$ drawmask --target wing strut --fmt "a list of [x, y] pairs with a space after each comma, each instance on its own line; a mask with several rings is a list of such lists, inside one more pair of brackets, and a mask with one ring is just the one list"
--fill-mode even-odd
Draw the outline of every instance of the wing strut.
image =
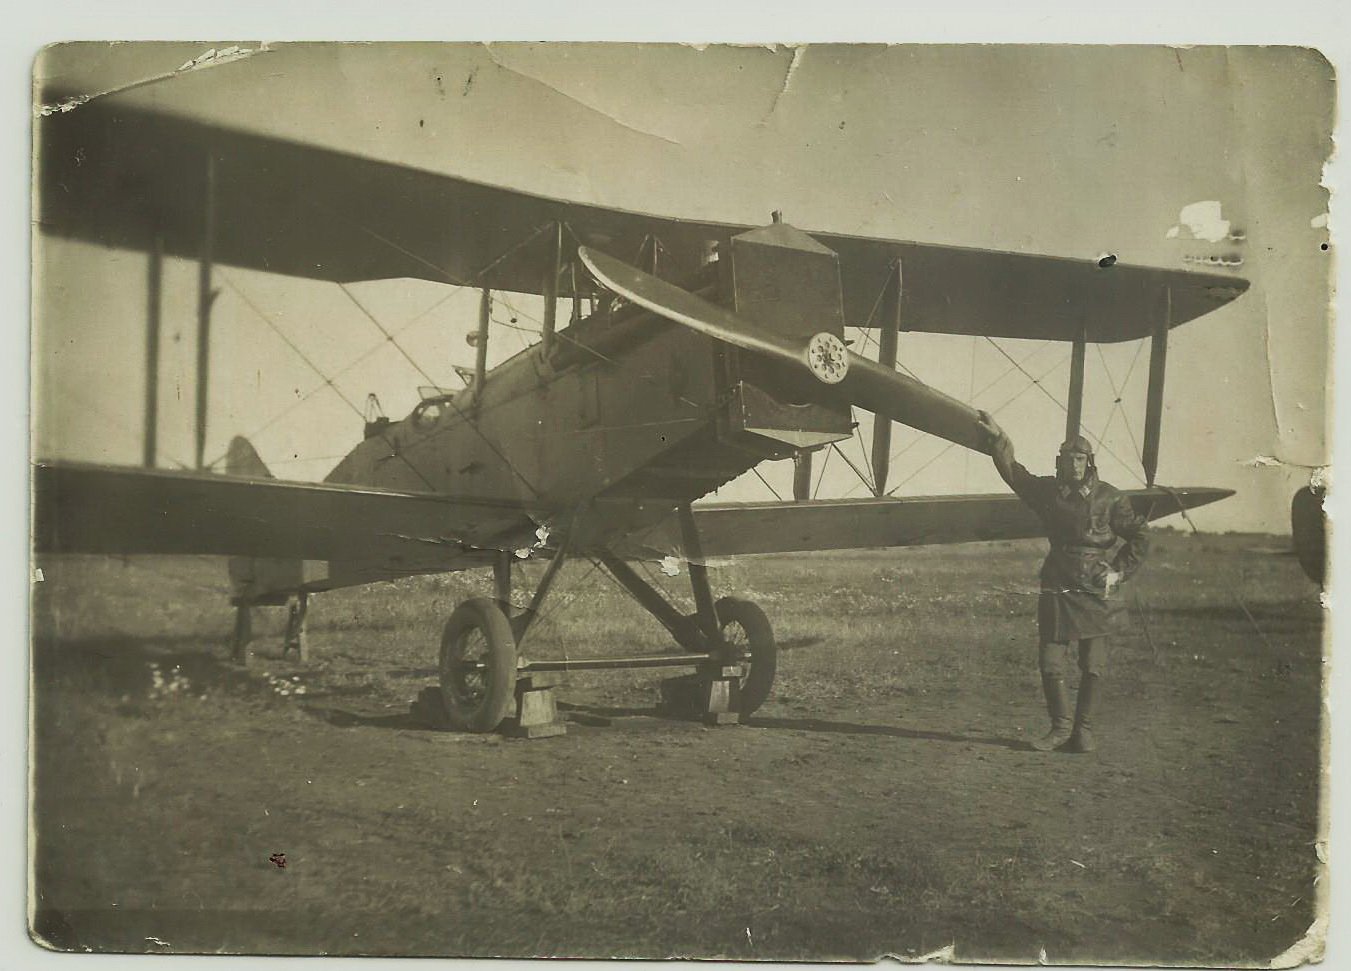
[[558, 291], [558, 283], [561, 272], [562, 240], [563, 223], [555, 221], [550, 238], [550, 250], [545, 269], [543, 285], [544, 315], [541, 337], [541, 350], [542, 358], [547, 361], [553, 346], [557, 315]]
[[212, 289], [213, 262], [216, 231], [216, 165], [214, 155], [208, 154], [206, 159], [203, 239], [199, 265], [197, 368], [195, 440], [196, 470], [204, 470], [204, 456], [207, 420], [211, 310], [219, 291]]
[[1163, 396], [1168, 340], [1168, 330], [1172, 314], [1172, 293], [1169, 287], [1165, 292], [1165, 311], [1160, 320], [1156, 322], [1151, 339], [1151, 350], [1146, 409], [1145, 426], [1143, 436], [1142, 459], [1147, 485], [1153, 486], [1157, 470], [1160, 441]]
[[164, 244], [162, 235], [156, 234], [148, 255], [147, 268], [147, 308], [145, 401], [144, 414], [143, 465], [149, 469], [155, 466], [157, 458], [158, 398], [159, 351], [162, 309], [162, 279]]
[[798, 502], [810, 500], [812, 469], [812, 453], [804, 449], [800, 449], [793, 453], [794, 472], [793, 483], [793, 492], [794, 500]]
[[1081, 325], [1073, 342], [1066, 420], [1065, 440], [1069, 441], [1080, 434], [1085, 372], [1087, 333], [1086, 325]]
[[[888, 282], [894, 303], [892, 307], [893, 313], [888, 317], [885, 313], [880, 323], [879, 344], [879, 364], [894, 371], [898, 354], [898, 339], [901, 322], [901, 301], [903, 281], [901, 261], [897, 260]], [[874, 417], [872, 450], [873, 484], [874, 496], [881, 497], [885, 492], [889, 471], [892, 422], [888, 417], [878, 415]]]
[[476, 409], [481, 400], [487, 372], [487, 351], [489, 336], [489, 326], [491, 319], [492, 299], [491, 290], [485, 287], [481, 292], [478, 325], [475, 342], [476, 354], [473, 391], [474, 395], [473, 401]]

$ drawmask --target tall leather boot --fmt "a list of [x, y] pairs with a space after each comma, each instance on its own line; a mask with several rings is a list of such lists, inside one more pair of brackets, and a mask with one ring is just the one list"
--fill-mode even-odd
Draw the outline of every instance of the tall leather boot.
[[1070, 741], [1072, 734], [1069, 696], [1065, 681], [1062, 677], [1043, 675], [1042, 682], [1048, 711], [1051, 721], [1050, 731], [1043, 736], [1032, 741], [1032, 748], [1038, 751], [1052, 751]]
[[1095, 751], [1097, 746], [1093, 736], [1093, 725], [1094, 713], [1101, 695], [1100, 676], [1085, 673], [1082, 677], [1079, 689], [1072, 737], [1066, 747], [1069, 752], [1087, 753]]

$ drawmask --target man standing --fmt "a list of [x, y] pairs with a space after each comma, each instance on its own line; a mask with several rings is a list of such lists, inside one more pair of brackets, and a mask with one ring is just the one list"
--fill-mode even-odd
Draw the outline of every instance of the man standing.
[[[1136, 514], [1127, 497], [1097, 477], [1091, 445], [1082, 435], [1067, 440], [1059, 450], [1055, 477], [1036, 477], [1014, 458], [1013, 443], [987, 412], [980, 412], [981, 425], [991, 436], [992, 456], [999, 473], [1012, 490], [1038, 514], [1052, 546], [1040, 572], [1039, 627], [1039, 665], [1051, 726], [1049, 733], [1031, 743], [1038, 751], [1094, 752], [1093, 721], [1106, 661], [1108, 636], [1119, 607], [1119, 585], [1137, 570], [1147, 553], [1146, 519]], [[1069, 641], [1077, 642], [1081, 682], [1072, 722], [1066, 683]]]

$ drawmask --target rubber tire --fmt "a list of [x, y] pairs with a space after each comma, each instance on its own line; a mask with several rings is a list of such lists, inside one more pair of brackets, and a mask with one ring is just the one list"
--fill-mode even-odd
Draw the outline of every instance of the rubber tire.
[[777, 662], [777, 647], [769, 620], [763, 611], [753, 602], [733, 597], [723, 597], [716, 602], [715, 607], [721, 628], [733, 623], [739, 624], [746, 633], [750, 655], [750, 669], [741, 684], [738, 710], [743, 719], [753, 713], [769, 698], [776, 672]]
[[[510, 622], [496, 601], [489, 598], [476, 598], [461, 603], [452, 613], [443, 630], [439, 661], [441, 691], [449, 723], [455, 729], [477, 733], [494, 731], [509, 712], [514, 699], [517, 671], [516, 639]], [[462, 659], [468, 636], [476, 629], [482, 632], [487, 643], [486, 682], [482, 697], [475, 702], [462, 697], [455, 689], [454, 666]]]

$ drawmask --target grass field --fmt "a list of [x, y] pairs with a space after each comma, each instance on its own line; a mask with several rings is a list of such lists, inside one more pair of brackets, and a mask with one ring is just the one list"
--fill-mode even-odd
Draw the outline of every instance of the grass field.
[[[1139, 600], [1115, 646], [1101, 722], [1102, 750], [1093, 756], [1032, 753], [1025, 740], [1046, 728], [1035, 664], [1035, 576], [1043, 543], [736, 560], [714, 570], [715, 592], [753, 598], [769, 613], [782, 649], [774, 694], [749, 725], [715, 728], [654, 717], [658, 671], [574, 674], [559, 692], [571, 719], [566, 737], [534, 741], [427, 731], [408, 716], [409, 701], [431, 682], [440, 625], [459, 599], [488, 592], [487, 576], [429, 577], [322, 595], [310, 605], [311, 663], [280, 660], [280, 610], [260, 612], [253, 664], [246, 668], [225, 661], [231, 618], [221, 562], [193, 559], [43, 558], [34, 604], [35, 927], [52, 946], [81, 950], [856, 959], [951, 950], [957, 960], [1196, 964], [1263, 964], [1300, 939], [1313, 921], [1318, 896], [1322, 622], [1317, 592], [1272, 537], [1160, 535], [1133, 592]], [[570, 564], [526, 653], [550, 657], [666, 651], [665, 633], [600, 572]], [[685, 577], [661, 581], [684, 599]]]

